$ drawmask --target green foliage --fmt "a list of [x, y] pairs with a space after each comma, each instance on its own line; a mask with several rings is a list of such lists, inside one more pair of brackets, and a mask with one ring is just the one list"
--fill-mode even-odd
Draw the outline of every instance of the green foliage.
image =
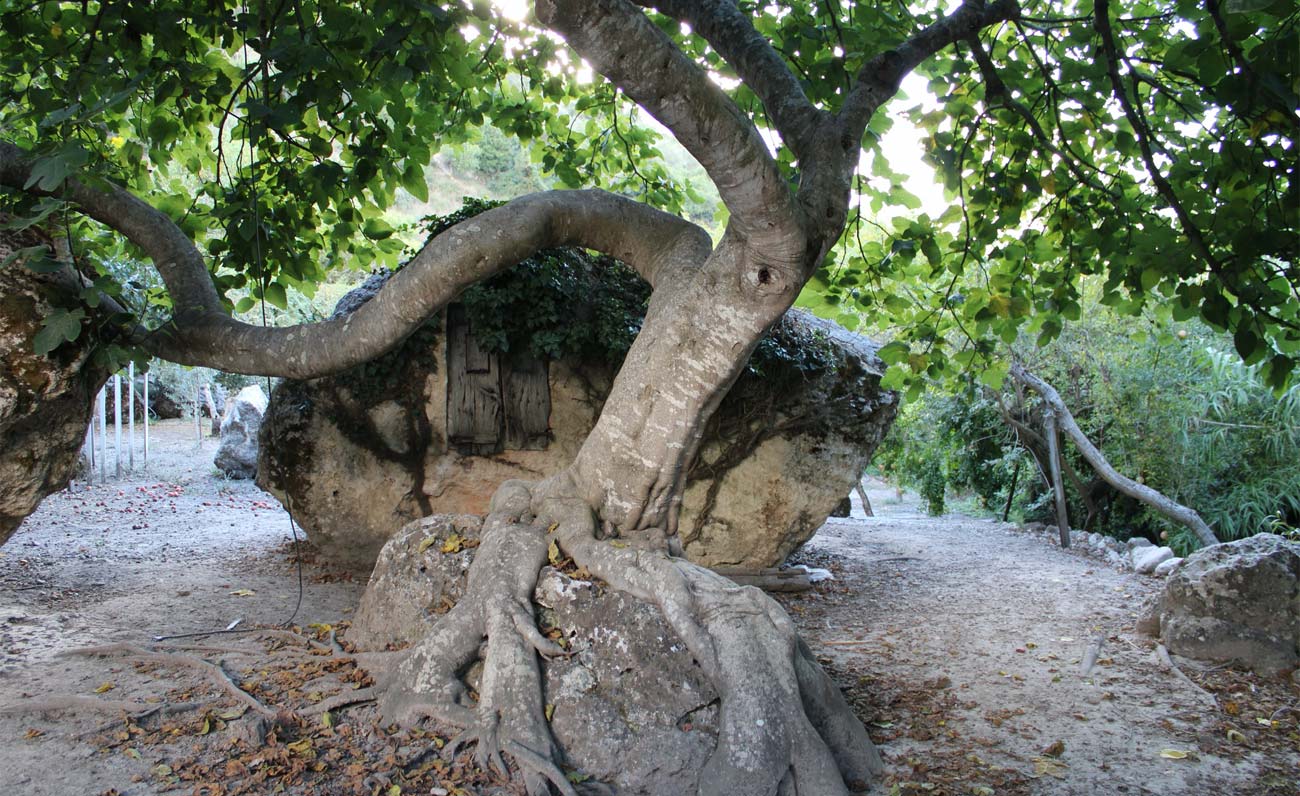
[[932, 516], [942, 516], [945, 511], [945, 503], [946, 481], [942, 461], [937, 458], [932, 458], [926, 461], [923, 469], [920, 487], [920, 494], [926, 502], [927, 512]]
[[[999, 346], [1025, 337], [1046, 346], [1083, 312], [1082, 278], [1095, 275], [1103, 304], [1130, 316], [1152, 309], [1179, 323], [1194, 318], [1231, 335], [1234, 351], [1275, 390], [1282, 390], [1300, 355], [1300, 187], [1296, 154], [1300, 99], [1300, 19], [1292, 2], [1252, 2], [1249, 15], [1235, 5], [1113, 3], [1108, 15], [1114, 43], [1102, 35], [1093, 3], [1058, 11], [1052, 4], [1025, 7], [1026, 20], [980, 35], [981, 46], [998, 73], [995, 81], [979, 66], [969, 41], [944, 51], [920, 67], [930, 94], [890, 106], [918, 128], [926, 154], [952, 203], [937, 215], [923, 214], [870, 136], [863, 146], [873, 159], [857, 185], [862, 201], [840, 246], [800, 299], [825, 317], [866, 318], [897, 345], [887, 383], [904, 388], [973, 371], [995, 386], [1001, 382]], [[863, 37], [860, 29], [831, 26], [819, 3], [815, 10], [785, 15], [773, 8], [768, 34], [812, 51], [832, 31]], [[811, 89], [823, 93], [844, 82], [836, 59], [829, 59]], [[872, 38], [887, 38], [913, 22], [905, 17], [882, 23]], [[1112, 85], [1107, 62], [1114, 57], [1122, 77], [1120, 87]], [[1121, 91], [1131, 115], [1116, 102]], [[864, 14], [894, 14], [883, 7]]]
[[[1260, 366], [1243, 365], [1227, 337], [1193, 321], [1172, 328], [1157, 321], [1116, 314], [1085, 297], [1082, 317], [1049, 345], [1036, 350], [1029, 369], [1056, 386], [1080, 426], [1117, 470], [1196, 510], [1222, 540], [1230, 540], [1269, 530], [1282, 532], [1300, 525], [1300, 388], [1292, 387], [1279, 398], [1262, 382]], [[1055, 522], [1051, 496], [1034, 464], [1003, 421], [992, 390], [967, 384], [935, 389], [907, 403], [876, 459], [893, 480], [921, 491], [934, 461], [942, 464], [950, 492], [975, 495], [984, 509], [1001, 509], [1016, 457], [1024, 458], [1013, 510], [1025, 519]], [[1087, 529], [1118, 536], [1168, 537], [1168, 543], [1183, 554], [1199, 546], [1189, 530], [1100, 484], [1072, 444], [1063, 441], [1064, 455], [1090, 491], [1096, 513]], [[1001, 390], [1003, 402], [1032, 426], [1037, 420], [1037, 398], [1007, 383]], [[1078, 528], [1089, 518], [1088, 506], [1067, 477], [1071, 522]]]
[[[526, 350], [539, 357], [558, 358], [576, 357], [618, 365], [640, 330], [650, 292], [649, 286], [629, 267], [609, 257], [593, 257], [574, 249], [545, 250], [468, 289], [458, 298], [464, 305], [476, 337], [486, 349], [501, 352]], [[463, 207], [451, 215], [424, 219], [430, 236], [501, 203], [467, 197]]]

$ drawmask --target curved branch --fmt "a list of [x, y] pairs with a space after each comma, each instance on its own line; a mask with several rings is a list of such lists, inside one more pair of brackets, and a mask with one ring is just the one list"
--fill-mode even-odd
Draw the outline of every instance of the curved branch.
[[750, 21], [737, 7], [733, 0], [635, 0], [639, 5], [651, 7], [670, 17], [686, 22], [701, 36], [733, 67], [740, 78], [761, 100], [768, 118], [800, 162], [804, 162], [820, 154], [812, 149], [816, 130], [831, 117], [810, 102], [799, 82], [768, 39], [757, 32]]
[[0, 184], [34, 195], [57, 195], [78, 204], [83, 212], [117, 230], [148, 255], [159, 272], [179, 314], [191, 313], [220, 312], [221, 303], [202, 256], [190, 238], [166, 215], [119, 187], [110, 185], [107, 189], [93, 188], [77, 180], [67, 179], [59, 192], [44, 191], [29, 185], [34, 162], [25, 150], [8, 142], [0, 141]]
[[629, 0], [538, 0], [537, 16], [544, 24], [562, 34], [573, 49], [671, 131], [706, 170], [732, 216], [731, 228], [761, 249], [778, 247], [767, 242], [791, 236], [801, 237], [800, 216], [794, 198], [758, 131], [726, 94]]
[[1020, 363], [1013, 363], [1009, 373], [1016, 379], [1036, 391], [1057, 414], [1060, 427], [1074, 442], [1085, 459], [1101, 477], [1119, 491], [1147, 505], [1175, 521], [1189, 528], [1204, 545], [1212, 545], [1220, 542], [1214, 533], [1195, 511], [1172, 500], [1158, 491], [1123, 476], [1112, 467], [1105, 457], [1091, 442], [1078, 426], [1059, 394], [1051, 384], [1029, 372]]
[[979, 0], [965, 0], [957, 10], [918, 32], [897, 48], [872, 57], [859, 71], [856, 84], [846, 98], [839, 115], [848, 132], [855, 141], [861, 138], [868, 122], [877, 109], [896, 93], [903, 77], [924, 61], [945, 47], [973, 35], [982, 29], [997, 22], [1017, 19], [1020, 14], [1019, 4], [1014, 0], [999, 0], [990, 4]]
[[[432, 239], [370, 300], [349, 315], [316, 323], [266, 328], [237, 321], [224, 312], [199, 250], [170, 218], [116, 185], [102, 189], [68, 178], [63, 191], [84, 213], [126, 236], [154, 261], [178, 310], [171, 321], [142, 342], [148, 353], [176, 362], [250, 374], [310, 379], [354, 366], [384, 353], [467, 287], [546, 248], [574, 245], [597, 250], [629, 263], [652, 285], [680, 279], [682, 272], [704, 261], [713, 248], [708, 234], [698, 226], [635, 201], [598, 190], [544, 192], [525, 196], [462, 222]], [[31, 162], [19, 147], [0, 142], [0, 183], [22, 190], [30, 178]]]

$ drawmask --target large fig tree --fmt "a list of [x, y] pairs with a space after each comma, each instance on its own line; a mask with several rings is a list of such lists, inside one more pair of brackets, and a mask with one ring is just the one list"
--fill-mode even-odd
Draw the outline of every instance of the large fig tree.
[[[980, 343], [1034, 322], [1048, 334], [1075, 310], [1080, 275], [1099, 273], [1120, 301], [1170, 303], [1235, 332], [1240, 350], [1284, 379], [1297, 355], [1295, 8], [1288, 2], [980, 2], [942, 3], [539, 0], [527, 21], [512, 21], [485, 3], [314, 0], [30, 2], [0, 16], [0, 184], [12, 212], [68, 225], [149, 259], [162, 281], [149, 300], [167, 311], [164, 323], [120, 318], [136, 347], [156, 357], [252, 374], [310, 378], [359, 364], [389, 350], [466, 287], [545, 247], [576, 246], [611, 254], [633, 267], [653, 289], [648, 312], [592, 434], [565, 472], [539, 482], [500, 485], [462, 599], [407, 656], [380, 706], [397, 720], [432, 715], [467, 728], [485, 760], [504, 750], [524, 772], [529, 793], [573, 790], [559, 773], [540, 693], [537, 656], [562, 653], [535, 629], [531, 592], [551, 542], [608, 584], [655, 604], [722, 695], [719, 741], [701, 781], [701, 794], [841, 794], [865, 785], [881, 764], [862, 727], [773, 601], [676, 557], [676, 508], [703, 426], [765, 332], [815, 277], [826, 304], [907, 319], [891, 358], [914, 373], [977, 361], [943, 356], [944, 323]], [[334, 267], [392, 259], [401, 248], [381, 216], [400, 188], [422, 198], [431, 154], [484, 120], [530, 143], [561, 189], [520, 197], [432, 237], [374, 298], [346, 317], [276, 329], [237, 319], [259, 299], [282, 304], [288, 290], [310, 291]], [[887, 203], [914, 205], [878, 144], [896, 114], [918, 123], [917, 144], [941, 170], [955, 208], [936, 220], [917, 213], [873, 234], [872, 213]], [[703, 165], [727, 209], [720, 241], [678, 215], [685, 192], [655, 161], [654, 135], [633, 123], [636, 112], [649, 113]], [[944, 285], [983, 272], [978, 290], [927, 306], [909, 286]], [[933, 96], [883, 110], [910, 72], [928, 77]], [[486, 663], [476, 703], [457, 676], [483, 649]]]

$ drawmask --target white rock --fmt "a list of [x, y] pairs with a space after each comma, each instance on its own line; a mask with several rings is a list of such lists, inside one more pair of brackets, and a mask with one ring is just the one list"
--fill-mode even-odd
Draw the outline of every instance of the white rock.
[[803, 568], [806, 572], [810, 583], [816, 583], [829, 580], [834, 580], [834, 576], [829, 570], [822, 568], [817, 568], [804, 566]]
[[1167, 547], [1158, 547], [1146, 546], [1133, 550], [1131, 557], [1132, 564], [1134, 571], [1140, 574], [1149, 574], [1160, 564], [1173, 558], [1173, 551]]
[[1128, 550], [1132, 551], [1137, 548], [1144, 547], [1151, 547], [1154, 545], [1150, 541], [1142, 537], [1133, 537], [1127, 541], [1126, 545]]
[[1165, 560], [1154, 568], [1153, 575], [1161, 577], [1166, 576], [1173, 572], [1183, 562], [1183, 558], [1179, 557], [1175, 557]]

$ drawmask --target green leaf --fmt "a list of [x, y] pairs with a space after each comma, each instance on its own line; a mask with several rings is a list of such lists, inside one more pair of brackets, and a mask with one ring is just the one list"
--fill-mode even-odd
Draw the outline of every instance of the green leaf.
[[81, 331], [81, 323], [85, 316], [84, 310], [80, 309], [69, 310], [57, 309], [43, 320], [43, 328], [33, 338], [34, 351], [39, 355], [46, 355], [64, 343], [76, 340]]
[[278, 282], [273, 282], [267, 285], [263, 294], [263, 299], [279, 309], [284, 310], [288, 308], [288, 304], [286, 290], [284, 286]]

